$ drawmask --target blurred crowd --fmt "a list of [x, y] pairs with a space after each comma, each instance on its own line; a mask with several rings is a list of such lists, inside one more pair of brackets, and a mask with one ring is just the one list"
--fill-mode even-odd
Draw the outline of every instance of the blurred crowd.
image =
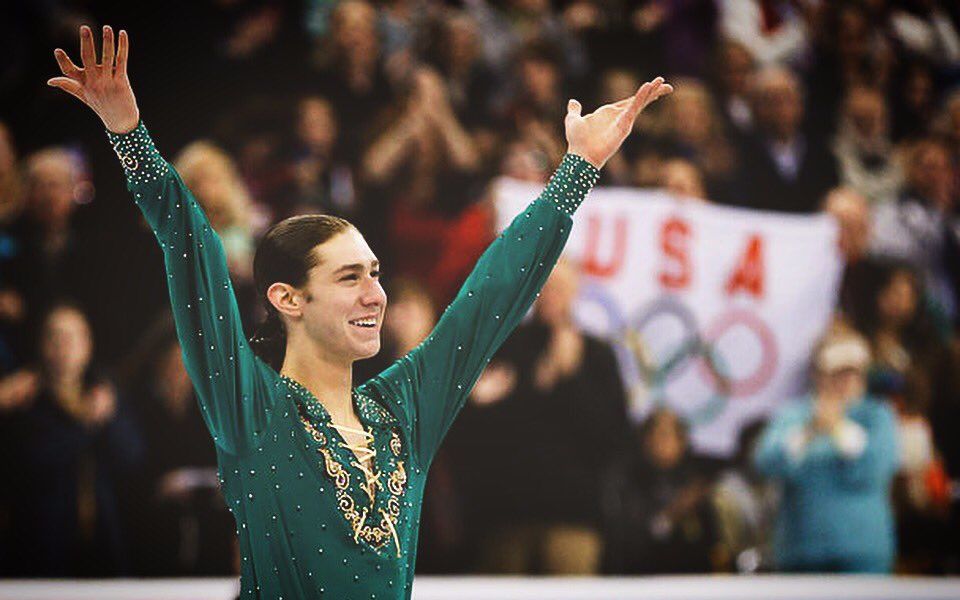
[[846, 264], [834, 325], [812, 355], [809, 393], [742, 431], [738, 455], [723, 461], [693, 453], [684, 416], [664, 407], [633, 424], [611, 346], [579, 330], [571, 314], [580, 279], [575, 263], [560, 262], [535, 305], [532, 318], [515, 332], [482, 376], [432, 468], [422, 520], [421, 572], [633, 574], [782, 571], [850, 571], [943, 574], [960, 572], [960, 84], [960, 5], [946, 0], [336, 0], [205, 0], [178, 3], [47, 0], [4, 4], [0, 72], [0, 477], [0, 576], [224, 575], [235, 571], [234, 524], [218, 494], [214, 448], [203, 426], [175, 337], [159, 248], [130, 199], [100, 123], [85, 108], [43, 85], [55, 72], [54, 47], [74, 53], [79, 23], [125, 28], [131, 37], [130, 75], [144, 121], [221, 234], [247, 332], [263, 317], [252, 283], [252, 256], [258, 237], [273, 221], [310, 211], [337, 214], [357, 224], [382, 262], [390, 302], [381, 354], [355, 366], [361, 382], [421, 342], [496, 231], [490, 182], [503, 175], [544, 185], [566, 150], [563, 123], [567, 98], [578, 98], [587, 110], [626, 97], [653, 75], [665, 75], [677, 91], [641, 115], [634, 132], [602, 171], [600, 185], [667, 189], [683, 202], [707, 202], [785, 213], [830, 212], [837, 220]]

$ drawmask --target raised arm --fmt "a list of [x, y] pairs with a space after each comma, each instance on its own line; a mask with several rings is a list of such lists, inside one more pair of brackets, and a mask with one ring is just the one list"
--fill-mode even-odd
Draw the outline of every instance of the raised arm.
[[127, 186], [159, 242], [164, 255], [169, 293], [178, 336], [188, 372], [196, 389], [203, 417], [218, 446], [227, 452], [238, 453], [256, 444], [258, 432], [265, 427], [270, 410], [270, 387], [277, 375], [252, 352], [245, 339], [221, 241], [201, 208], [172, 166], [161, 157], [141, 120], [127, 74], [128, 36], [121, 30], [115, 53], [113, 30], [104, 26], [102, 61], [97, 62], [92, 32], [85, 25], [80, 30], [82, 67], [76, 66], [61, 48], [54, 52], [64, 76], [50, 79], [47, 84], [61, 89], [83, 101], [102, 119], [111, 143], [122, 164], [127, 180]]
[[486, 364], [520, 321], [538, 294], [563, 249], [572, 225], [571, 216], [599, 177], [599, 169], [620, 146], [633, 127], [634, 119], [646, 105], [673, 90], [660, 78], [645, 84], [630, 98], [602, 107], [590, 115], [582, 116], [580, 104], [571, 99], [565, 120], [568, 151], [540, 196], [512, 221], [484, 253], [451, 304], [446, 309], [427, 339], [372, 380], [399, 398], [412, 426], [415, 447], [421, 466], [429, 465], [442, 439]]

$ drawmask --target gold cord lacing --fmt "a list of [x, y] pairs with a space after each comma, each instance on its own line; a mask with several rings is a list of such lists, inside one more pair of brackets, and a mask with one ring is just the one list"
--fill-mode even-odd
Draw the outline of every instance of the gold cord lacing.
[[[373, 445], [374, 436], [369, 432], [344, 425], [339, 425], [331, 422], [331, 425], [341, 433], [345, 431], [363, 436], [363, 445], [342, 443], [339, 445], [352, 451], [358, 460], [351, 461], [365, 476], [367, 482], [362, 486], [369, 498], [372, 507], [375, 503], [376, 489], [379, 485], [380, 474], [367, 467], [367, 461], [371, 465], [375, 464], [376, 450]], [[398, 535], [393, 524], [392, 520], [384, 510], [380, 509], [383, 520], [389, 529], [397, 548], [398, 557], [401, 556], [401, 549]], [[368, 514], [367, 508], [363, 508], [360, 519], [356, 522], [354, 530], [354, 538], [357, 542]]]

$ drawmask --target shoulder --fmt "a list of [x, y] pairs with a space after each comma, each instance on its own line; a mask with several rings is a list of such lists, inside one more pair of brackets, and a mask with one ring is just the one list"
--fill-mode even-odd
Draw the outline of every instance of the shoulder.
[[582, 333], [585, 345], [589, 352], [593, 353], [603, 358], [615, 361], [615, 349], [613, 343], [604, 338], [587, 333]]
[[806, 419], [812, 413], [812, 398], [809, 396], [802, 396], [788, 400], [774, 411], [772, 415], [772, 421], [780, 423], [792, 423]]
[[866, 396], [857, 407], [857, 413], [869, 420], [875, 422], [884, 421], [882, 422], [892, 423], [896, 421], [896, 413], [889, 403], [881, 398], [874, 396]]

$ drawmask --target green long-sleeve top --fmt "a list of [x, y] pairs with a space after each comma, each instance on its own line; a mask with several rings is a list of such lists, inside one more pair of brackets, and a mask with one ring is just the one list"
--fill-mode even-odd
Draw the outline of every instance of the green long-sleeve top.
[[528, 310], [558, 258], [570, 232], [573, 213], [599, 177], [598, 170], [578, 155], [567, 153], [543, 191], [488, 248], [427, 339], [381, 373], [353, 389], [353, 406], [365, 430], [372, 436], [373, 469], [365, 468], [332, 424], [329, 413], [305, 387], [275, 371], [252, 351], [243, 332], [221, 241], [176, 171], [159, 154], [142, 122], [130, 134], [107, 134], [124, 168], [128, 187], [161, 245], [176, 328], [187, 370], [194, 384], [203, 417], [216, 445], [222, 493], [236, 521], [241, 559], [241, 598], [278, 599], [329, 597], [341, 600], [410, 598], [412, 588], [421, 507], [427, 472], [440, 442], [486, 364]]

